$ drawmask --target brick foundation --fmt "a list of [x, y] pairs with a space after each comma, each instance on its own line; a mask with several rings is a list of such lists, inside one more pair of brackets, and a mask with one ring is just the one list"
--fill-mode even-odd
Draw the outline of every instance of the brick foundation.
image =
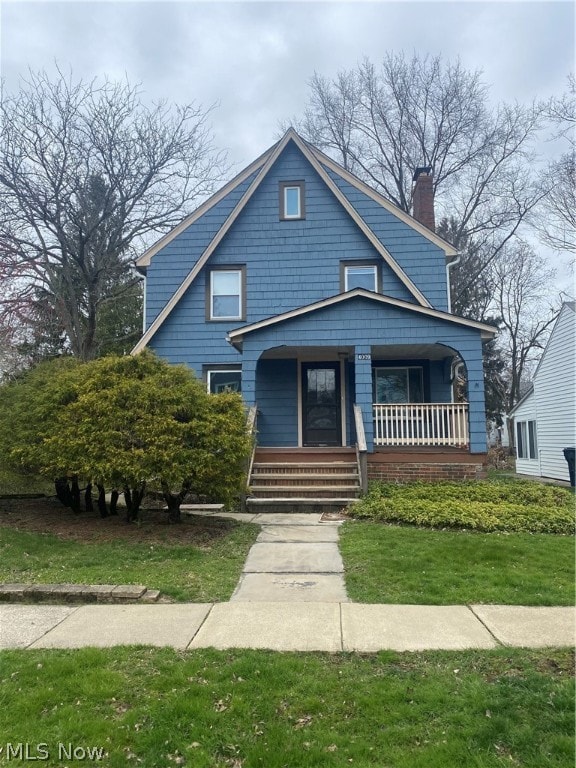
[[437, 481], [455, 481], [483, 479], [486, 475], [486, 454], [473, 455], [459, 451], [451, 452], [412, 453], [395, 452], [394, 453], [378, 452], [368, 455], [368, 479], [390, 482]]

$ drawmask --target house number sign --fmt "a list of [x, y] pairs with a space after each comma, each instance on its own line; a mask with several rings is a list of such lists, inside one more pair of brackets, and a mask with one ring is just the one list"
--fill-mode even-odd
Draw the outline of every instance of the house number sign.
[[357, 357], [359, 361], [367, 361], [371, 360], [371, 355], [369, 354], [358, 354]]

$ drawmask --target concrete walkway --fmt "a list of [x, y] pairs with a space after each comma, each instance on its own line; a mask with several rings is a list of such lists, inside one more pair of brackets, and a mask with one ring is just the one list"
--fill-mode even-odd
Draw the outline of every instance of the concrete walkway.
[[321, 522], [321, 514], [260, 514], [253, 520], [262, 526], [262, 531], [249, 552], [239, 583], [231, 599], [232, 602], [315, 602], [338, 603], [348, 601], [344, 580], [344, 567], [338, 548], [338, 522]]
[[349, 603], [345, 590], [342, 561], [337, 547], [338, 523], [320, 523], [320, 515], [225, 514], [209, 511], [205, 512], [261, 524], [263, 529], [249, 554], [239, 583], [230, 602], [210, 604], [58, 605], [0, 604], [0, 648], [77, 648], [86, 646], [147, 645], [189, 649], [210, 647], [270, 649], [280, 651], [375, 652], [381, 650], [414, 651], [436, 649], [487, 649], [502, 646], [546, 647], [575, 645], [575, 613], [572, 607], [536, 607], [481, 605], [457, 606], [370, 605]]

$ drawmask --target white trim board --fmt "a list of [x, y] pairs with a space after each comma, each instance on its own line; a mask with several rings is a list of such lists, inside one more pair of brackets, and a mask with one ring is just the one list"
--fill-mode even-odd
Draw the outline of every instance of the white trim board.
[[236, 329], [227, 333], [227, 339], [234, 347], [242, 343], [244, 336], [255, 331], [278, 324], [297, 317], [356, 298], [364, 298], [378, 303], [395, 307], [467, 327], [473, 328], [480, 331], [484, 339], [493, 338], [497, 332], [497, 328], [486, 324], [460, 317], [435, 309], [424, 307], [401, 300], [368, 291], [364, 289], [357, 288], [352, 290], [275, 316]]

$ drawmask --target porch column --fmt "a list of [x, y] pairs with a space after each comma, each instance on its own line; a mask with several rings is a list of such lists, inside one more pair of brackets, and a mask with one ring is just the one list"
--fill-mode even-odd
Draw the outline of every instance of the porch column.
[[460, 353], [467, 369], [469, 413], [469, 436], [471, 453], [485, 453], [487, 449], [486, 420], [482, 348], [479, 337], [473, 348]]
[[260, 353], [259, 349], [250, 349], [250, 344], [245, 342], [242, 357], [242, 396], [245, 402], [249, 406], [256, 403], [256, 368]]
[[357, 345], [355, 348], [355, 403], [360, 406], [362, 412], [368, 452], [373, 452], [374, 448], [374, 435], [373, 416], [372, 393], [372, 372], [371, 349], [370, 345]]

